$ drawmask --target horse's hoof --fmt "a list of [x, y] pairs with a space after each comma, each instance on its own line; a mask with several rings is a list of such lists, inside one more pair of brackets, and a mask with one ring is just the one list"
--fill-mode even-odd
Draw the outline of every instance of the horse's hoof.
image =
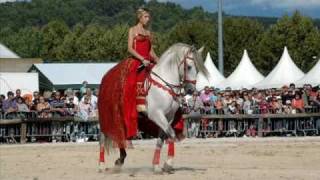
[[163, 172], [162, 168], [158, 165], [154, 165], [153, 170], [155, 175], [156, 174], [163, 174]]
[[169, 163], [164, 163], [163, 170], [165, 172], [171, 174], [173, 174], [175, 170], [174, 170], [173, 166], [168, 164]]
[[124, 163], [121, 159], [117, 159], [115, 162], [115, 166], [117, 166], [121, 167]]

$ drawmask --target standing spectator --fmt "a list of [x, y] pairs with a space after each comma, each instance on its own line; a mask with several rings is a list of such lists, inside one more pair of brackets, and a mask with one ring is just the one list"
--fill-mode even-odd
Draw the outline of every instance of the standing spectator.
[[210, 112], [210, 96], [211, 98], [210, 90], [208, 86], [207, 85], [204, 89], [204, 91], [200, 94], [200, 98], [203, 104], [204, 108], [206, 114], [209, 114]]
[[16, 102], [14, 98], [14, 93], [11, 91], [10, 90], [7, 94], [8, 99], [7, 97], [6, 101], [5, 99], [2, 106], [2, 110], [4, 111], [5, 115], [5, 117], [9, 118], [12, 119], [10, 118], [15, 118], [15, 111], [16, 113], [18, 109], [17, 106]]
[[253, 113], [252, 106], [252, 101], [249, 97], [248, 95], [244, 95], [244, 97], [243, 110], [245, 114], [251, 114]]
[[197, 91], [194, 91], [191, 99], [190, 97], [187, 103], [188, 105], [188, 113], [190, 113], [192, 115], [200, 115], [201, 111], [202, 107], [203, 109], [203, 104], [201, 100]]
[[80, 89], [80, 94], [82, 98], [86, 92], [87, 88], [88, 81], [87, 83], [87, 81], [83, 81], [82, 86]]
[[266, 100], [266, 99], [263, 98], [260, 102], [259, 105], [260, 114], [265, 114], [269, 112], [269, 106]]
[[297, 94], [296, 92], [295, 97], [292, 101], [292, 107], [294, 111], [295, 109], [295, 111], [300, 113], [305, 112], [304, 106], [304, 102], [301, 98], [301, 96], [298, 92]]
[[86, 120], [90, 117], [96, 116], [95, 115], [93, 109], [93, 107], [91, 103], [90, 102], [90, 97], [88, 96], [84, 96], [83, 99], [84, 100], [80, 102], [79, 107], [79, 117], [85, 120]]
[[66, 112], [65, 111], [64, 109], [65, 105], [64, 101], [61, 97], [61, 95], [59, 91], [58, 91], [54, 93], [53, 99], [50, 103], [51, 109], [52, 112], [56, 112], [58, 113], [53, 115], [55, 115], [64, 116]]
[[19, 89], [17, 89], [16, 92], [15, 100], [17, 101], [17, 99], [21, 97], [21, 90]]
[[276, 113], [278, 114], [282, 112], [282, 108], [281, 99], [277, 99], [277, 97], [273, 96], [271, 101], [270, 103], [270, 107], [271, 113]]
[[4, 100], [5, 102], [5, 97], [2, 93], [0, 96], [0, 113], [2, 110]]
[[41, 118], [47, 118], [51, 117], [50, 109], [50, 105], [47, 100], [44, 100], [46, 99], [42, 96], [39, 97], [39, 102], [37, 104], [36, 109], [38, 113], [38, 116]]
[[217, 114], [223, 114], [223, 104], [222, 99], [220, 93], [217, 98], [217, 99], [214, 104], [216, 111]]
[[95, 111], [97, 108], [97, 97], [94, 95], [93, 94], [90, 88], [87, 88], [86, 91], [85, 95], [82, 99], [81, 101], [84, 102], [85, 97], [88, 97], [90, 100], [91, 105], [92, 103], [92, 107]]
[[19, 97], [16, 99], [17, 103], [17, 110], [18, 108], [17, 112], [30, 112], [30, 111], [28, 107], [25, 103], [23, 98], [21, 97]]
[[65, 91], [66, 98], [66, 102], [64, 103], [71, 103], [70, 101], [72, 100], [72, 103], [76, 105], [78, 106], [79, 104], [79, 100], [77, 96], [75, 96], [75, 95], [71, 88], [70, 88]]
[[32, 102], [31, 110], [37, 110], [37, 105], [39, 102], [39, 92], [38, 91], [34, 91], [33, 93], [33, 97]]

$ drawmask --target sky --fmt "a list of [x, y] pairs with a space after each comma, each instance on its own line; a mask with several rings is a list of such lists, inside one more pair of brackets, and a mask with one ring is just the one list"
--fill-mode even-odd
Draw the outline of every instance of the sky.
[[[227, 14], [245, 16], [254, 16], [275, 17], [279, 17], [285, 14], [292, 14], [295, 10], [299, 10], [303, 15], [309, 16], [313, 18], [320, 18], [320, 0], [223, 0], [223, 11], [227, 13]], [[179, 4], [185, 8], [191, 8], [196, 6], [200, 6], [207, 11], [212, 12], [217, 11], [218, 0], [157, 0], [163, 2], [174, 2]], [[10, 1], [17, 1], [15, 0], [0, 0], [0, 3]]]
[[[223, 0], [223, 11], [227, 13], [232, 15], [253, 16], [279, 17], [285, 14], [292, 14], [295, 10], [299, 10], [303, 15], [309, 16], [313, 18], [320, 18], [320, 0]], [[174, 2], [179, 4], [185, 8], [191, 8], [195, 6], [200, 6], [207, 11], [212, 12], [217, 11], [218, 0], [157, 0], [163, 2]]]

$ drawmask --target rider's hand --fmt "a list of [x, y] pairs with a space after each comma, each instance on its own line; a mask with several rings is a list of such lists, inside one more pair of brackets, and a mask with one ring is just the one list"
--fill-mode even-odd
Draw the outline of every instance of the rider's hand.
[[149, 67], [150, 61], [143, 59], [142, 62], [146, 68], [148, 65]]

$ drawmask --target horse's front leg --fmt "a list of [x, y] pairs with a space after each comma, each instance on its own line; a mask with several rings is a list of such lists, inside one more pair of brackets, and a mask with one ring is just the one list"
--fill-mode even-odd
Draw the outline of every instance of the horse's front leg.
[[160, 156], [162, 147], [164, 143], [164, 138], [159, 137], [157, 140], [155, 152], [154, 153], [153, 162], [152, 162], [155, 174], [156, 173], [160, 173], [162, 172], [162, 168], [160, 166]]
[[175, 153], [175, 147], [174, 140], [170, 139], [166, 140], [168, 141], [168, 151], [167, 160], [164, 164], [163, 169], [165, 172], [169, 172], [169, 173], [173, 171], [174, 171], [173, 164], [174, 166], [173, 162]]

